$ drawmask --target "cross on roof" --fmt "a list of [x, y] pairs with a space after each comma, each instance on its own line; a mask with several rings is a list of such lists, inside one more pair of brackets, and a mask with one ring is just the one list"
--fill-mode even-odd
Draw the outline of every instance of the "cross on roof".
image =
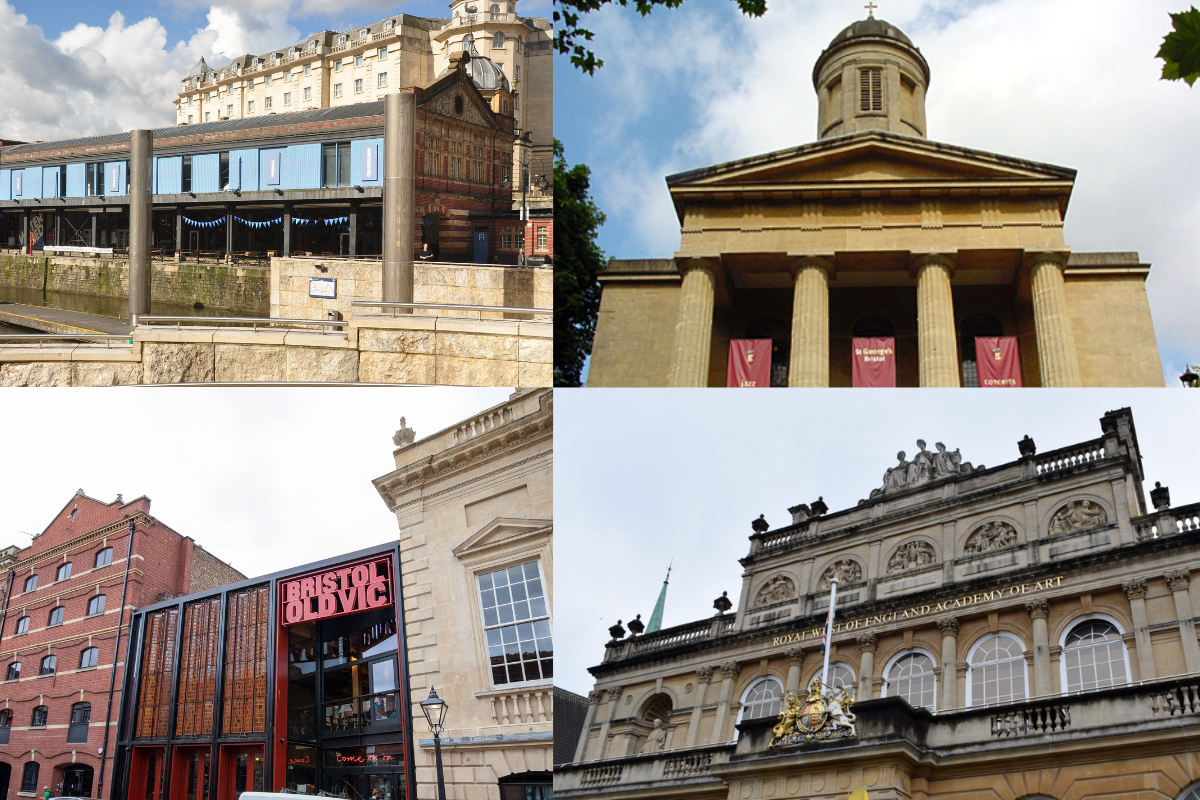
[[877, 7], [873, 2], [869, 2], [864, 8], [868, 9], [869, 18], [873, 18], [873, 12]]

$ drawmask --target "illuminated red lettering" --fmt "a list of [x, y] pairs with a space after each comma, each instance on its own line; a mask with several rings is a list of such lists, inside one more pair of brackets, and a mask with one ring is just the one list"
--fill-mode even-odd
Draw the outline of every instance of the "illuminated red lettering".
[[300, 581], [301, 585], [301, 598], [307, 598], [317, 594], [314, 578], [304, 578]]
[[298, 599], [293, 600], [289, 599], [285, 608], [285, 621], [290, 624], [302, 621], [304, 612], [304, 603]]
[[337, 590], [337, 578], [336, 574], [331, 572], [321, 576], [322, 585], [320, 590], [324, 593], [331, 593]]
[[318, 614], [314, 607], [313, 598], [307, 598], [300, 601], [303, 605], [303, 621], [313, 620], [317, 618]]
[[374, 574], [371, 579], [371, 583], [382, 583], [387, 581], [389, 572], [388, 567], [390, 562], [386, 561], [375, 561], [373, 565], [375, 567]]
[[318, 616], [323, 617], [329, 616], [336, 613], [336, 606], [335, 595], [331, 594], [323, 594], [318, 596], [319, 605]]
[[386, 584], [374, 583], [367, 587], [366, 598], [367, 606], [373, 608], [383, 606], [388, 604], [388, 594]]
[[353, 568], [352, 580], [355, 587], [367, 584], [369, 581], [369, 571], [366, 565], [360, 565]]
[[356, 592], [352, 587], [347, 589], [338, 591], [337, 595], [341, 602], [342, 612], [348, 612], [354, 610], [353, 604], [356, 596]]
[[343, 589], [350, 589], [350, 574], [352, 571], [350, 567], [345, 569], [337, 570], [336, 573], [340, 578], [340, 587]]
[[288, 602], [296, 601], [300, 600], [300, 587], [298, 582], [293, 581], [285, 584], [286, 598]]

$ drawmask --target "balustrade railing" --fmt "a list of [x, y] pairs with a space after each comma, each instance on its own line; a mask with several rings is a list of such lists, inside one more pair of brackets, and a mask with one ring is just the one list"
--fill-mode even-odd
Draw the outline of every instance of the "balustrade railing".
[[1177, 529], [1180, 532], [1200, 530], [1200, 503], [1174, 508], [1169, 511], [1174, 517]]
[[620, 780], [623, 770], [623, 765], [619, 764], [613, 764], [590, 768], [585, 771], [583, 776], [580, 781], [583, 786], [602, 786], [615, 783]]
[[322, 705], [322, 723], [325, 731], [356, 731], [387, 724], [398, 724], [400, 720], [400, 692], [397, 690], [354, 697], [326, 703]]
[[1182, 684], [1154, 693], [1151, 698], [1151, 709], [1155, 715], [1166, 714], [1172, 716], [1177, 714], [1194, 713], [1200, 712], [1200, 682]]
[[496, 725], [528, 724], [538, 722], [553, 722], [553, 691], [551, 686], [523, 691], [519, 690], [491, 694], [486, 696], [490, 701], [492, 718]]
[[1037, 468], [1039, 476], [1072, 468], [1103, 459], [1105, 455], [1104, 443], [1103, 438], [1050, 452], [1037, 457]]
[[1008, 710], [992, 717], [992, 736], [1006, 736], [1023, 735], [1061, 731], [1070, 726], [1070, 706], [1059, 703], [1047, 703]]
[[676, 778], [691, 777], [708, 773], [714, 761], [714, 751], [690, 753], [669, 757], [663, 763], [663, 778]]

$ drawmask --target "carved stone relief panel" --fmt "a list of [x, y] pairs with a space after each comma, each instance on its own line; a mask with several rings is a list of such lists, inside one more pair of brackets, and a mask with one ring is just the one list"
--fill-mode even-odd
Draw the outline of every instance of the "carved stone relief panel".
[[1017, 532], [1010, 524], [999, 521], [991, 521], [979, 526], [968, 538], [963, 551], [967, 554], [977, 554], [1001, 549], [1016, 544], [1018, 540]]
[[918, 567], [927, 566], [936, 562], [936, 555], [933, 545], [923, 540], [914, 539], [902, 544], [889, 559], [886, 570], [887, 575], [894, 574]]
[[759, 590], [756, 596], [754, 606], [768, 605], [796, 597], [796, 588], [793, 580], [783, 575], [778, 575], [767, 581]]
[[851, 559], [840, 559], [828, 567], [822, 575], [818, 585], [818, 591], [824, 591], [829, 589], [831, 581], [835, 578], [841, 586], [852, 583], [860, 582], [863, 578], [862, 566], [857, 562]]
[[1051, 519], [1048, 532], [1051, 535], [1104, 524], [1108, 522], [1107, 512], [1097, 502], [1084, 499], [1069, 502], [1057, 511]]

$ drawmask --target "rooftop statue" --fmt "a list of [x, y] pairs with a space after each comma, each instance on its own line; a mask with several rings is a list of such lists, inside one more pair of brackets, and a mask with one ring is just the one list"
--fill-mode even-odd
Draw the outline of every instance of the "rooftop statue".
[[945, 445], [940, 442], [935, 443], [936, 452], [927, 451], [925, 440], [917, 440], [918, 451], [911, 462], [906, 460], [906, 454], [903, 450], [897, 454], [898, 464], [886, 470], [881, 487], [871, 492], [870, 499], [901, 489], [920, 485], [936, 479], [972, 472], [976, 469], [983, 469], [982, 465], [977, 468], [973, 467], [970, 462], [963, 462], [960, 450], [948, 451]]
[[406, 426], [406, 421], [405, 417], [401, 417], [400, 424], [400, 429], [396, 431], [393, 437], [393, 441], [396, 447], [404, 447], [413, 443], [415, 439], [415, 430]]

